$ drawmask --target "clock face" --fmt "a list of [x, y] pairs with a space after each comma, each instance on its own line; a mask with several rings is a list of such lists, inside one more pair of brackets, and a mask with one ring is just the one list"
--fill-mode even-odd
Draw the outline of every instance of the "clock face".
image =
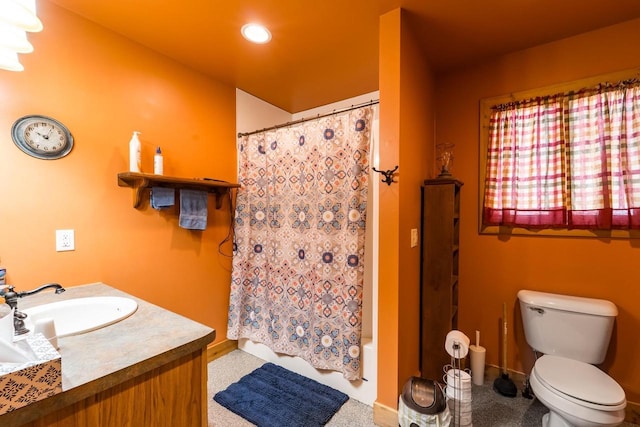
[[20, 118], [14, 124], [12, 128], [12, 136], [15, 143], [22, 151], [34, 157], [42, 159], [57, 159], [66, 155], [70, 152], [73, 145], [73, 137], [65, 126], [57, 120], [47, 117], [39, 115], [32, 115]]

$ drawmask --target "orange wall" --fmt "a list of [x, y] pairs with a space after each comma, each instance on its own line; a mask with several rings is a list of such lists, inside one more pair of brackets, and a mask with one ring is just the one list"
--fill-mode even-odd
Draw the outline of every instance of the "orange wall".
[[437, 139], [456, 143], [453, 173], [466, 184], [462, 189], [460, 253], [460, 327], [471, 338], [477, 329], [481, 331], [481, 344], [487, 347], [487, 363], [499, 365], [499, 323], [503, 301], [508, 303], [510, 330], [508, 368], [529, 373], [533, 363], [533, 356], [524, 339], [516, 294], [519, 289], [529, 289], [607, 299], [618, 305], [619, 314], [608, 356], [602, 367], [623, 386], [630, 401], [640, 402], [640, 365], [637, 361], [640, 350], [637, 334], [640, 329], [640, 289], [637, 270], [640, 253], [639, 240], [609, 240], [588, 238], [536, 237], [515, 236], [511, 237], [484, 236], [478, 235], [478, 185], [479, 101], [484, 98], [550, 85], [640, 66], [637, 47], [640, 43], [640, 19], [519, 52], [439, 78], [437, 94]]
[[411, 375], [419, 375], [419, 355], [420, 251], [419, 246], [410, 248], [410, 229], [420, 229], [420, 187], [424, 179], [433, 177], [434, 95], [433, 80], [429, 67], [407, 22], [406, 13], [397, 9], [382, 16], [380, 30], [380, 169], [391, 169], [399, 164], [396, 182], [390, 186], [380, 185], [380, 237], [379, 291], [378, 403], [396, 408], [399, 391]]
[[[392, 185], [380, 184], [379, 203], [380, 209], [379, 220], [378, 313], [378, 389], [377, 402], [392, 408], [396, 407], [397, 403], [399, 374], [399, 257], [399, 197], [401, 182]], [[380, 159], [379, 168], [383, 170], [392, 169], [399, 164], [400, 112], [400, 60], [401, 10], [397, 9], [381, 16], [380, 22], [380, 61], [379, 79], [380, 101], [380, 140], [379, 153]], [[401, 174], [403, 169], [398, 169]]]
[[426, 56], [419, 48], [419, 44], [405, 18], [403, 22], [401, 36], [400, 132], [400, 183], [399, 248], [399, 358], [400, 362], [398, 390], [413, 375], [419, 375], [420, 335], [420, 245], [411, 248], [410, 241], [411, 228], [420, 231], [421, 213], [421, 187], [425, 179], [433, 178], [435, 117], [434, 82]]
[[[219, 339], [224, 339], [226, 331], [230, 261], [218, 253], [218, 245], [227, 235], [229, 224], [228, 202], [217, 212], [210, 197], [208, 228], [203, 232], [185, 230], [178, 227], [178, 210], [158, 212], [150, 208], [147, 200], [139, 211], [132, 207], [132, 190], [117, 186], [116, 174], [128, 169], [128, 142], [134, 130], [141, 131], [143, 171], [151, 172], [155, 145], [163, 146], [165, 175], [185, 177], [212, 177], [236, 182], [235, 129], [235, 88], [225, 86], [47, 2], [39, 2], [39, 15], [45, 27], [43, 32], [29, 35], [36, 52], [20, 56], [26, 71], [18, 73], [0, 70], [0, 160], [0, 193], [3, 199], [0, 211], [0, 263], [8, 269], [8, 282], [20, 290], [28, 290], [46, 282], [58, 282], [67, 287], [100, 281], [211, 326], [217, 330]], [[75, 139], [74, 149], [66, 158], [53, 161], [38, 160], [21, 153], [11, 140], [10, 129], [15, 119], [28, 114], [41, 114], [54, 117], [68, 126]], [[55, 253], [55, 229], [75, 229], [76, 251]], [[230, 253], [229, 244], [223, 250]]]

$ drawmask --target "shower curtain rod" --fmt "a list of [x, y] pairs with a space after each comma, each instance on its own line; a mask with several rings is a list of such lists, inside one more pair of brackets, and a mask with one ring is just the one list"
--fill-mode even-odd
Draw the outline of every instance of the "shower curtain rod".
[[363, 107], [371, 105], [379, 104], [379, 99], [377, 100], [371, 100], [367, 102], [360, 104], [332, 111], [331, 113], [319, 114], [315, 116], [307, 118], [303, 118], [293, 121], [282, 124], [276, 125], [258, 130], [253, 131], [244, 133], [240, 132], [238, 134], [238, 138], [272, 130], [297, 124], [316, 119], [322, 118]]

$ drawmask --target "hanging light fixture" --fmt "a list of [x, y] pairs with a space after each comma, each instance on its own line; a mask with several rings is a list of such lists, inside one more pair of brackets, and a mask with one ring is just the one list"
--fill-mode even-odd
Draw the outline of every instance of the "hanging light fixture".
[[0, 0], [0, 69], [12, 71], [23, 71], [24, 69], [18, 58], [18, 53], [28, 53], [33, 52], [33, 47], [27, 39], [27, 32], [40, 32], [43, 28], [42, 23], [36, 14], [36, 4], [35, 0]]
[[13, 50], [1, 47], [0, 48], [0, 69], [4, 69], [10, 71], [23, 71], [24, 69], [23, 65], [19, 61], [17, 52]]
[[34, 32], [40, 32], [43, 28], [42, 23], [36, 14], [36, 5], [35, 0], [4, 0], [0, 2], [0, 20], [9, 24], [17, 26], [25, 31]]
[[15, 26], [0, 21], [0, 47], [13, 50], [18, 53], [29, 53], [33, 52], [33, 46], [27, 39], [27, 35], [25, 31]]

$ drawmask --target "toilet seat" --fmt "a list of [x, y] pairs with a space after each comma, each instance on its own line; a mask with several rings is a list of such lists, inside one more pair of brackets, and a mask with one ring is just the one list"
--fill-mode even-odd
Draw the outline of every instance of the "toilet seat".
[[552, 355], [544, 355], [536, 361], [532, 372], [540, 382], [551, 391], [576, 404], [601, 411], [617, 411], [626, 407], [626, 401], [624, 391], [617, 382], [595, 366], [582, 362]]

